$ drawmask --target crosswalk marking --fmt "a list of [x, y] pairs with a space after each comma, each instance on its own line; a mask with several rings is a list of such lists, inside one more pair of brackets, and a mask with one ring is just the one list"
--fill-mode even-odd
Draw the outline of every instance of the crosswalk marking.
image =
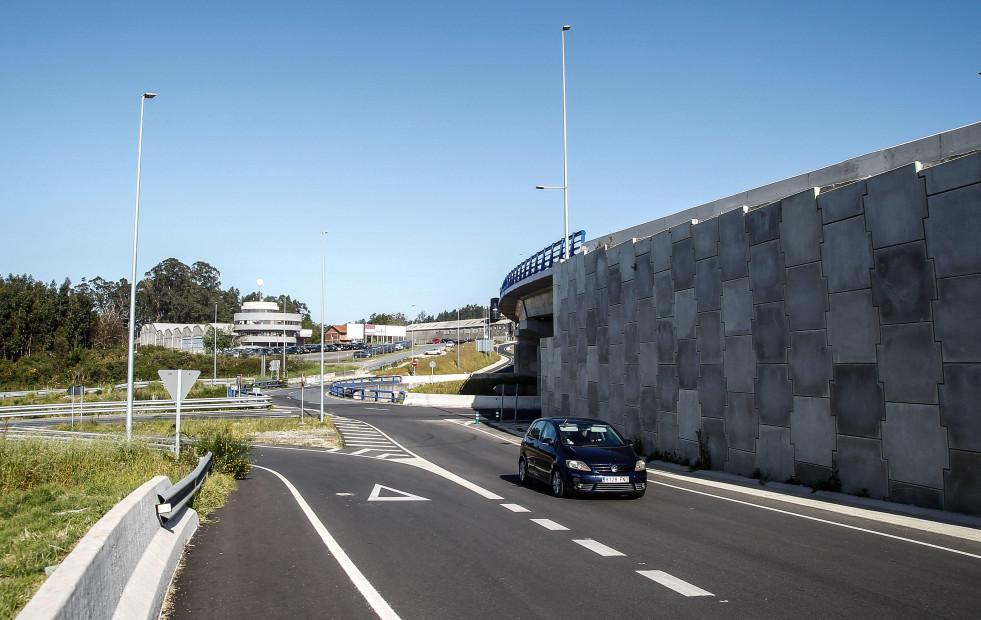
[[646, 571], [636, 571], [641, 575], [687, 597], [715, 596], [711, 593], [665, 572], [658, 570], [648, 570]]

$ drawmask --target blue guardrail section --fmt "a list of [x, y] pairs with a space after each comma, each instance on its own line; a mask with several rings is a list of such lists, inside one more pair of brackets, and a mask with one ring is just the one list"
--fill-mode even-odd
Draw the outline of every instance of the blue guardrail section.
[[[540, 272], [550, 269], [554, 263], [560, 260], [563, 254], [564, 240], [559, 240], [522, 262], [506, 276], [500, 290], [501, 297], [507, 289], [525, 279]], [[585, 239], [585, 232], [582, 230], [569, 235], [569, 241], [571, 249], [570, 257], [576, 254], [581, 248]]]

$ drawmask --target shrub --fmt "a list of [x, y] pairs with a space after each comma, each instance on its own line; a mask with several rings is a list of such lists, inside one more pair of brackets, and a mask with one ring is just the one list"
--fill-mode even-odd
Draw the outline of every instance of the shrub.
[[246, 439], [237, 437], [232, 432], [231, 427], [226, 425], [219, 428], [205, 432], [197, 442], [197, 452], [200, 457], [211, 451], [213, 458], [212, 470], [231, 475], [237, 479], [244, 479], [249, 473], [251, 469], [251, 462], [248, 458], [250, 447]]

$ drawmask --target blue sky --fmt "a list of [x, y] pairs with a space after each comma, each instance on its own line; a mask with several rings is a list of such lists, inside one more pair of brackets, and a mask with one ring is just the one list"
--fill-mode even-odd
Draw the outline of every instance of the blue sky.
[[8, 0], [0, 5], [0, 273], [32, 275], [43, 281], [130, 276], [140, 97], [147, 90], [160, 95], [146, 104], [141, 197], [139, 274], [171, 256], [187, 263], [203, 260], [221, 270], [223, 285], [251, 292], [261, 277], [265, 294], [288, 294], [305, 302], [319, 321], [321, 290], [321, 231], [328, 230], [326, 322], [354, 321], [375, 312], [432, 313], [490, 299], [514, 264], [562, 236], [562, 192], [532, 189], [562, 183], [561, 25], [573, 25], [566, 36], [570, 226], [593, 238], [702, 203], [869, 152], [981, 120], [981, 4], [966, 2], [483, 2], [66, 2]]

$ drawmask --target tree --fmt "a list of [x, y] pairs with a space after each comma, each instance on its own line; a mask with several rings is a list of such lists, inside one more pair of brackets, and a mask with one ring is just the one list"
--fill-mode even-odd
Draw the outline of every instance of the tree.
[[413, 322], [418, 323], [423, 323], [434, 322], [435, 318], [431, 315], [427, 314], [424, 310], [421, 310]]
[[[224, 330], [217, 330], [217, 344], [219, 351], [230, 348], [236, 345], [238, 339], [232, 334]], [[212, 354], [214, 351], [215, 335], [216, 331], [214, 327], [209, 327], [204, 335], [202, 340], [205, 351]]]
[[373, 313], [367, 320], [367, 324], [380, 325], [406, 325], [409, 323], [403, 313], [387, 314], [377, 314]]

